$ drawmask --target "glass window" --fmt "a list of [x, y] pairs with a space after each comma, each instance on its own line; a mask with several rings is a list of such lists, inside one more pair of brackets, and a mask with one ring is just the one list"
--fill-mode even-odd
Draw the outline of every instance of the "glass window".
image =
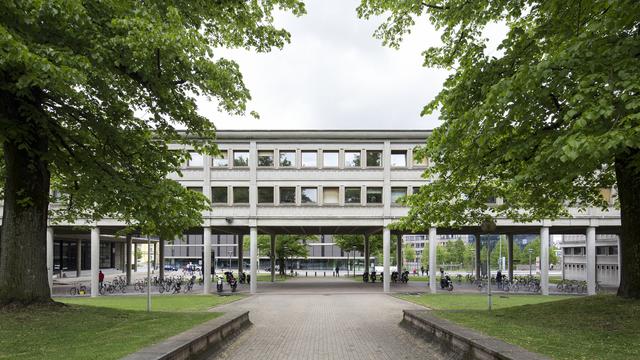
[[313, 187], [303, 187], [301, 190], [301, 202], [304, 203], [317, 203], [317, 188]]
[[191, 167], [203, 167], [203, 157], [201, 154], [194, 152], [190, 152], [189, 155], [190, 155], [190, 159], [188, 161], [188, 166]]
[[361, 153], [360, 151], [345, 151], [344, 166], [347, 167], [360, 167]]
[[373, 151], [368, 150], [366, 153], [367, 159], [367, 167], [381, 167], [382, 165], [382, 151], [377, 150]]
[[324, 151], [323, 154], [323, 167], [338, 167], [338, 151]]
[[359, 187], [346, 187], [345, 190], [345, 203], [350, 204], [361, 203], [361, 188]]
[[274, 191], [273, 187], [258, 187], [258, 203], [273, 204], [274, 202]]
[[234, 151], [233, 154], [233, 166], [236, 167], [245, 167], [249, 166], [249, 152], [247, 151]]
[[420, 187], [413, 187], [413, 194], [419, 194], [420, 192]]
[[216, 167], [228, 167], [229, 164], [228, 159], [228, 151], [226, 150], [222, 150], [220, 154], [213, 158], [213, 166]]
[[228, 201], [228, 188], [226, 187], [212, 187], [212, 203], [227, 203]]
[[406, 167], [407, 163], [406, 165], [407, 152], [403, 150], [392, 150], [391, 153], [391, 166], [394, 167]]
[[236, 204], [249, 203], [249, 188], [247, 187], [234, 187], [233, 190], [233, 202]]
[[323, 203], [326, 204], [338, 204], [339, 202], [339, 188], [337, 187], [324, 187], [323, 190]]
[[428, 166], [428, 159], [425, 155], [422, 159], [418, 157], [416, 152], [414, 150], [413, 155], [413, 165], [417, 167], [424, 167]]
[[261, 167], [270, 167], [274, 166], [274, 153], [271, 149], [267, 151], [258, 151], [258, 166]]
[[401, 199], [406, 196], [407, 189], [404, 187], [392, 187], [391, 190], [391, 199], [392, 203], [401, 203]]
[[280, 203], [283, 204], [295, 204], [296, 202], [296, 188], [294, 187], [281, 187], [279, 188], [280, 198]]
[[302, 167], [317, 167], [317, 152], [315, 151], [303, 151], [302, 154]]
[[564, 255], [572, 255], [572, 248], [566, 247], [568, 248], [564, 248]]
[[618, 255], [618, 247], [616, 246], [610, 246], [609, 249], [609, 255]]
[[380, 187], [367, 187], [366, 191], [367, 203], [370, 204], [377, 204], [382, 203], [382, 188]]
[[280, 151], [279, 156], [279, 165], [282, 167], [291, 167], [295, 166], [296, 162], [295, 157], [296, 159], [296, 155], [295, 151]]
[[201, 187], [187, 187], [188, 190], [196, 192], [201, 193], [203, 192], [203, 188]]
[[607, 255], [607, 248], [603, 246], [600, 246], [596, 247], [596, 255]]

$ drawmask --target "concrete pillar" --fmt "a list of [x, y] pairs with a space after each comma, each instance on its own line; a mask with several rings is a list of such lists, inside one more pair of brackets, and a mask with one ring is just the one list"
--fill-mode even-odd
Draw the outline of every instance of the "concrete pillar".
[[475, 275], [476, 279], [480, 279], [481, 273], [481, 261], [480, 257], [481, 253], [481, 236], [479, 233], [475, 233], [477, 234], [474, 234], [475, 242]]
[[586, 263], [587, 285], [587, 295], [596, 295], [596, 272], [597, 268], [596, 259], [596, 227], [587, 227], [586, 232]]
[[270, 247], [271, 251], [270, 252], [270, 262], [271, 282], [275, 282], [275, 264], [276, 244], [276, 236], [275, 234], [271, 234], [270, 243]]
[[81, 258], [82, 260], [82, 241], [78, 239], [77, 243], [76, 262], [76, 277], [80, 277], [81, 275], [82, 263]]
[[437, 252], [437, 230], [434, 226], [429, 229], [429, 284], [430, 292], [434, 295], [437, 291], [436, 276], [437, 271], [436, 268], [437, 260], [436, 256]]
[[97, 227], [92, 227], [91, 230], [91, 293], [91, 297], [97, 297], [99, 293], [99, 283], [98, 279], [99, 267], [100, 245], [100, 229]]
[[126, 279], [127, 285], [131, 285], [132, 281], [131, 276], [132, 264], [131, 266], [132, 258], [132, 238], [131, 234], [127, 234], [126, 236], [125, 253], [126, 261], [125, 265], [126, 271]]
[[153, 244], [153, 269], [155, 270], [157, 267], [157, 244], [155, 241]]
[[53, 257], [54, 247], [54, 229], [51, 227], [47, 227], [46, 244], [46, 260], [48, 276], [48, 282], [51, 294], [53, 291], [53, 272], [54, 264], [53, 260], [54, 256]]
[[133, 257], [132, 255], [133, 269], [136, 273], [137, 271], [137, 253], [138, 247], [136, 243], [133, 243]]
[[238, 247], [237, 251], [238, 257], [237, 255], [238, 263], [238, 275], [242, 272], [244, 272], [243, 263], [243, 245], [244, 235], [240, 235], [239, 234], [237, 243]]
[[250, 273], [251, 277], [250, 282], [250, 293], [255, 294], [257, 290], [257, 272], [258, 258], [257, 235], [257, 227], [251, 227], [250, 230]]
[[203, 227], [203, 245], [204, 243], [203, 251], [203, 255], [204, 259], [203, 264], [203, 285], [204, 283], [203, 292], [205, 294], [209, 294], [211, 289], [211, 234], [211, 227]]
[[364, 237], [364, 272], [369, 273], [370, 259], [369, 239], [369, 235], [365, 234]]
[[165, 268], [164, 270], [165, 250], [165, 241], [161, 236], [159, 239], [159, 260], [158, 264], [159, 268], [159, 279], [160, 279], [164, 280]]
[[390, 230], [388, 227], [384, 227], [383, 230], [383, 289], [385, 293], [390, 292], [390, 239], [391, 235], [390, 234]]
[[549, 295], [549, 283], [548, 279], [549, 265], [549, 242], [550, 238], [549, 233], [549, 227], [542, 227], [540, 231], [541, 244], [540, 255], [540, 267], [541, 279], [540, 283], [542, 295]]
[[397, 271], [400, 272], [402, 271], [403, 260], [402, 251], [402, 234], [399, 233], [395, 236], [397, 236], [396, 250], [397, 260]]
[[620, 240], [621, 235], [619, 233], [617, 236], [617, 270], [618, 268], [617, 274], [618, 286], [620, 285], [622, 268], [621, 257], [621, 238]]
[[508, 277], [511, 282], [513, 279], [513, 253], [514, 239], [514, 235], [512, 234], [507, 234], [508, 252]]

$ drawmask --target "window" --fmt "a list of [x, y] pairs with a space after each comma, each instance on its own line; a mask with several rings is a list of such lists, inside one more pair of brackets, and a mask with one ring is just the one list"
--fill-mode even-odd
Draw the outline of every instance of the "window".
[[258, 187], [258, 203], [271, 204], [275, 203], [274, 202], [274, 191], [273, 187]]
[[303, 151], [302, 154], [302, 167], [317, 167], [317, 152], [315, 151]]
[[348, 204], [357, 204], [361, 203], [361, 188], [359, 187], [346, 187], [345, 190], [345, 203]]
[[236, 205], [237, 204], [249, 203], [249, 188], [247, 187], [234, 187], [233, 190], [233, 201]]
[[392, 150], [391, 153], [391, 166], [394, 167], [406, 167], [407, 163], [406, 165], [407, 152], [403, 150]]
[[234, 151], [233, 154], [233, 166], [236, 167], [245, 167], [249, 166], [249, 152], [247, 151]]
[[367, 204], [378, 204], [382, 203], [382, 188], [380, 187], [367, 187], [366, 192], [366, 198]]
[[269, 150], [267, 151], [258, 151], [258, 166], [261, 167], [270, 167], [274, 166], [274, 155], [273, 151]]
[[295, 157], [297, 156], [296, 155], [295, 151], [280, 151], [279, 158], [279, 165], [282, 167], [291, 167], [295, 166], [296, 162]]
[[414, 150], [413, 155], [413, 165], [417, 167], [427, 167], [428, 165], [428, 159], [426, 156], [422, 158], [419, 159], [416, 152]]
[[187, 187], [188, 190], [196, 192], [201, 193], [203, 192], [203, 188], [201, 187]]
[[391, 190], [391, 200], [392, 204], [394, 203], [398, 203], [398, 204], [402, 202], [402, 198], [406, 196], [407, 189], [403, 187], [392, 187]]
[[194, 152], [190, 152], [189, 155], [190, 155], [190, 159], [188, 161], [188, 166], [191, 167], [203, 167], [203, 157], [201, 154]]
[[420, 190], [420, 187], [413, 187], [412, 194], [419, 194]]
[[337, 187], [324, 187], [323, 190], [323, 203], [326, 204], [338, 204], [339, 202], [339, 188]]
[[489, 196], [486, 201], [487, 204], [496, 204], [496, 197], [494, 196]]
[[222, 150], [220, 154], [213, 158], [213, 166], [216, 167], [228, 167], [229, 164], [228, 159], [228, 151], [226, 150]]
[[313, 204], [317, 203], [317, 188], [313, 187], [305, 187], [301, 188], [301, 201], [302, 203]]
[[563, 249], [564, 251], [564, 255], [572, 255], [572, 248], [567, 247]]
[[324, 151], [323, 154], [323, 167], [338, 167], [338, 151]]
[[212, 187], [212, 203], [227, 203], [228, 201], [228, 188], [226, 187]]
[[361, 153], [360, 151], [345, 151], [344, 156], [344, 166], [347, 167], [360, 167]]
[[280, 196], [280, 203], [283, 204], [295, 204], [296, 202], [296, 188], [294, 187], [281, 187], [279, 188]]
[[607, 255], [607, 247], [601, 246], [597, 246], [596, 249], [596, 255]]
[[369, 151], [369, 149], [366, 153], [367, 159], [366, 158], [367, 164], [366, 162], [367, 167], [381, 167], [382, 165], [382, 151], [377, 150], [375, 151]]
[[618, 255], [618, 247], [616, 246], [609, 246], [609, 255]]

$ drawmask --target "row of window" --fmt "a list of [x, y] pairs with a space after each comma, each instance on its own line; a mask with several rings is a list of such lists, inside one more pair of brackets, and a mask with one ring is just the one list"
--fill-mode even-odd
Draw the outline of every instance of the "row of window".
[[[307, 168], [316, 168], [320, 167], [319, 160], [322, 160], [322, 168], [338, 168], [340, 163], [340, 153], [343, 152], [342, 163], [343, 168], [361, 168], [364, 163], [366, 167], [379, 168], [383, 166], [383, 150], [368, 150], [364, 151], [356, 150], [324, 150], [321, 157], [318, 151], [310, 151], [302, 150], [300, 154], [300, 167]], [[298, 168], [297, 156], [298, 152], [294, 150], [277, 150], [277, 159], [275, 150], [258, 150], [257, 167], [275, 167], [276, 162], [280, 168]], [[249, 167], [249, 150], [223, 150], [220, 156], [212, 160], [212, 167], [225, 168], [230, 166], [229, 157], [231, 152], [232, 167]], [[408, 150], [391, 150], [390, 165], [394, 167], [407, 167]], [[202, 154], [190, 153], [191, 158], [186, 166], [193, 167], [203, 167], [204, 161]], [[413, 164], [417, 166], [428, 166], [427, 159], [419, 160], [414, 159]]]
[[[614, 255], [618, 255], [618, 246], [596, 246], [596, 255], [608, 255], [612, 256]], [[564, 247], [564, 255], [582, 256], [586, 256], [586, 247]]]
[[[231, 199], [233, 204], [249, 204], [249, 187], [238, 186], [230, 187], [211, 187], [211, 201], [215, 204], [229, 204]], [[282, 186], [278, 188], [279, 204], [297, 204], [298, 187], [292, 187]], [[319, 187], [300, 187], [300, 203], [305, 204], [319, 204]], [[345, 204], [361, 204], [363, 199], [363, 192], [361, 187], [344, 187], [343, 199]], [[364, 191], [364, 199], [366, 204], [382, 204], [383, 200], [383, 187], [367, 187]], [[340, 187], [322, 187], [322, 204], [340, 204]], [[258, 204], [276, 204], [275, 187], [258, 187]], [[392, 203], [399, 203], [407, 194], [407, 187], [391, 187], [391, 199]], [[202, 188], [198, 187], [189, 187], [190, 190], [202, 192]], [[417, 193], [420, 187], [413, 187], [413, 193]]]

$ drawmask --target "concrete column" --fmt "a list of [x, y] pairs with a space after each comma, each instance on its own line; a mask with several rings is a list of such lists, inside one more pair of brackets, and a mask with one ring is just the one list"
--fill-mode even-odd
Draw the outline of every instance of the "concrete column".
[[135, 243], [133, 243], [133, 253], [132, 255], [133, 269], [136, 273], [137, 271], [137, 255], [138, 245]]
[[586, 263], [587, 285], [587, 295], [596, 295], [596, 265], [596, 227], [587, 227], [586, 232]]
[[270, 250], [271, 248], [270, 255], [270, 262], [271, 282], [275, 282], [275, 263], [276, 243], [276, 236], [275, 234], [271, 234], [270, 243]]
[[76, 277], [80, 277], [81, 275], [81, 271], [82, 263], [81, 258], [82, 260], [82, 241], [78, 239], [77, 243], [76, 262]]
[[437, 252], [437, 230], [434, 226], [429, 229], [429, 284], [430, 292], [434, 294], [437, 292], [436, 277], [437, 270], [436, 269], [437, 260], [436, 256]]
[[250, 273], [251, 277], [250, 282], [250, 293], [255, 294], [257, 290], [257, 272], [258, 258], [257, 235], [257, 227], [250, 227], [250, 260], [251, 258], [250, 267]]
[[508, 252], [508, 276], [510, 281], [514, 280], [513, 279], [513, 254], [514, 238], [513, 234], [507, 234]]
[[131, 278], [131, 273], [132, 267], [131, 263], [132, 255], [132, 238], [131, 234], [127, 234], [126, 236], [125, 253], [126, 261], [125, 259], [126, 275], [126, 280], [128, 286], [132, 283]]
[[204, 282], [203, 293], [205, 294], [209, 294], [211, 290], [211, 235], [211, 227], [203, 227], [203, 245], [204, 243], [203, 251], [203, 255], [204, 259], [203, 264], [203, 284]]
[[400, 272], [402, 271], [403, 260], [402, 253], [402, 234], [398, 233], [397, 236], [396, 250], [397, 264], [397, 271]]
[[155, 270], [157, 266], [157, 244], [155, 241], [153, 244], [153, 269]]
[[159, 267], [159, 279], [160, 279], [164, 280], [165, 268], [164, 270], [165, 250], [165, 241], [161, 236], [159, 239], [159, 259], [158, 263]]
[[549, 295], [549, 283], [548, 279], [549, 265], [549, 227], [542, 227], [540, 231], [541, 244], [540, 255], [540, 267], [541, 279], [540, 283], [542, 295]]
[[51, 227], [47, 227], [46, 244], [46, 260], [48, 276], [48, 282], [51, 294], [53, 291], [53, 271], [54, 265], [53, 261], [54, 255], [53, 257], [54, 247], [54, 229]]
[[243, 265], [243, 245], [244, 235], [240, 235], [239, 234], [237, 243], [238, 247], [238, 253], [237, 251], [238, 257], [237, 255], [238, 261], [238, 275], [242, 272], [244, 272]]
[[618, 270], [617, 272], [618, 286], [620, 285], [622, 268], [621, 257], [621, 238], [620, 240], [621, 235], [619, 233], [617, 236], [617, 266]]
[[383, 289], [385, 293], [390, 292], [390, 235], [390, 230], [388, 227], [384, 227], [383, 230]]
[[91, 297], [97, 297], [99, 293], [99, 283], [98, 279], [99, 267], [100, 243], [100, 230], [97, 226], [91, 229]]
[[475, 242], [475, 267], [476, 267], [475, 271], [475, 275], [476, 279], [480, 279], [481, 271], [481, 261], [480, 257], [481, 251], [481, 237], [479, 233], [475, 233], [477, 234], [474, 234]]
[[365, 234], [364, 237], [364, 272], [369, 273], [370, 258], [369, 239], [369, 235]]

